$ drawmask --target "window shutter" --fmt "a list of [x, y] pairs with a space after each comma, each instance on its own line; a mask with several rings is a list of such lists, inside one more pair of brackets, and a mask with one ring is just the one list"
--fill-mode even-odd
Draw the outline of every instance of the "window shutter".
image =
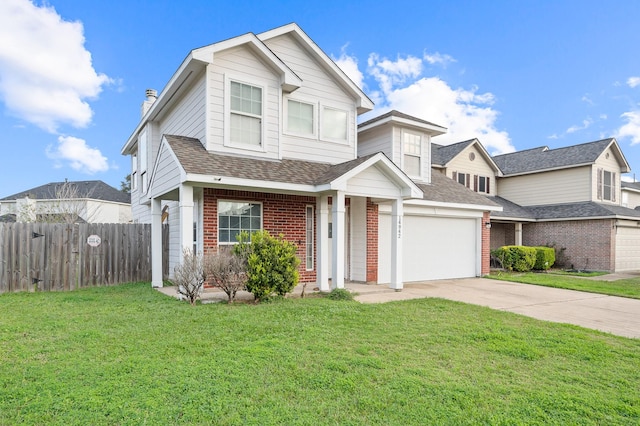
[[486, 193], [490, 194], [490, 178], [488, 177], [486, 177]]
[[598, 170], [597, 168], [597, 198], [598, 200], [602, 200], [602, 189], [603, 173], [603, 169], [599, 168]]
[[470, 174], [466, 174], [465, 179], [465, 183], [467, 188], [470, 188]]
[[457, 182], [457, 172], [454, 171], [452, 174], [452, 179]]
[[477, 192], [478, 192], [478, 175], [474, 175], [474, 191]]
[[616, 202], [616, 174], [617, 173], [613, 172], [611, 174], [611, 200], [612, 202]]

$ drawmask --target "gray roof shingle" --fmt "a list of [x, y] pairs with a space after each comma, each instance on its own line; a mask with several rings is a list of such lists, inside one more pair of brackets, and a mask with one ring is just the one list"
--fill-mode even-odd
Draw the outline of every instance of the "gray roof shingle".
[[593, 164], [602, 153], [614, 140], [613, 138], [608, 138], [597, 141], [555, 149], [549, 149], [545, 146], [522, 151], [494, 156], [493, 159], [505, 175], [517, 174], [571, 166], [582, 164]]
[[498, 204], [486, 197], [469, 189], [448, 177], [436, 169], [432, 169], [431, 174], [431, 184], [417, 183], [418, 187], [424, 192], [423, 200], [454, 203], [467, 204], [489, 206], [497, 207]]
[[130, 204], [130, 194], [121, 191], [99, 180], [93, 180], [91, 181], [53, 182], [33, 188], [2, 198], [0, 201], [21, 199], [27, 196], [34, 199], [56, 199], [61, 187], [69, 184], [71, 192], [76, 192], [78, 198], [85, 198], [97, 200], [116, 202]]
[[442, 145], [431, 143], [432, 165], [444, 166], [462, 151], [470, 145], [476, 140], [472, 139], [448, 145]]
[[490, 196], [486, 198], [488, 198], [497, 204], [503, 207], [503, 212], [492, 212], [491, 217], [518, 218], [525, 219], [529, 219], [533, 220], [535, 217], [527, 208], [519, 205], [501, 197], [497, 196]]
[[632, 190], [636, 190], [640, 191], [640, 182], [630, 182], [622, 181], [621, 183], [621, 187], [623, 188], [627, 188]]
[[504, 207], [504, 212], [492, 212], [492, 217], [501, 217], [522, 218], [540, 220], [565, 219], [612, 218], [621, 217], [635, 219], [640, 219], [640, 210], [628, 208], [616, 205], [610, 205], [593, 202], [583, 202], [549, 205], [527, 206], [520, 206], [503, 199], [499, 197], [495, 197], [495, 201]]

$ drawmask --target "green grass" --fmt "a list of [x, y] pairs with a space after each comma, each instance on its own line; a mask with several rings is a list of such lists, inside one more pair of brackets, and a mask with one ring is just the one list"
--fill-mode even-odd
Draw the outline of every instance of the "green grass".
[[640, 299], [640, 276], [629, 279], [622, 279], [614, 281], [606, 281], [591, 279], [586, 279], [576, 275], [549, 273], [534, 273], [496, 272], [487, 277], [494, 279], [559, 288], [583, 291], [631, 298]]
[[10, 294], [0, 296], [0, 425], [29, 424], [86, 425], [243, 424], [366, 425], [585, 424], [627, 425], [640, 423], [640, 340], [618, 337], [569, 325], [542, 322], [522, 316], [439, 299], [425, 299], [370, 305], [324, 298], [286, 299], [267, 304], [208, 304], [193, 307], [155, 292], [145, 283], [61, 293]]

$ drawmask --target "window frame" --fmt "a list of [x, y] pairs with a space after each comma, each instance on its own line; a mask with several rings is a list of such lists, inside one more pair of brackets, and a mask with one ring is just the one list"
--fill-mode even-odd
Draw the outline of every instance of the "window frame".
[[138, 188], [138, 181], [137, 183], [138, 175], [138, 158], [137, 154], [132, 154], [131, 159], [131, 176], [130, 180], [131, 186], [131, 190], [132, 192], [137, 190]]
[[[224, 116], [225, 116], [224, 133], [224, 141], [223, 145], [226, 147], [261, 152], [267, 152], [267, 145], [265, 127], [265, 121], [266, 100], [268, 96], [267, 89], [268, 85], [267, 82], [257, 79], [246, 77], [229, 75], [225, 75]], [[261, 116], [241, 111], [232, 110], [231, 105], [231, 89], [232, 83], [236, 83], [261, 89]], [[231, 120], [232, 115], [243, 116], [260, 120], [260, 144], [258, 145], [236, 141], [232, 141]]]
[[[343, 144], [349, 144], [350, 139], [349, 134], [350, 110], [327, 104], [321, 104], [319, 113], [320, 115], [318, 125], [319, 129], [320, 139], [323, 141], [333, 142]], [[325, 131], [325, 124], [326, 110], [330, 110], [344, 113], [346, 114], [345, 123], [345, 137], [344, 139], [332, 137], [327, 135]]]
[[[408, 176], [421, 178], [423, 174], [424, 142], [423, 141], [424, 137], [421, 133], [409, 131], [410, 130], [403, 129], [401, 133], [401, 138], [402, 164], [402, 169]], [[418, 142], [417, 146], [418, 148], [419, 154], [407, 153], [407, 135], [414, 137], [418, 137]], [[406, 156], [414, 157], [418, 159], [418, 174], [412, 174], [407, 170], [406, 165]], [[411, 146], [416, 147], [415, 142]]]
[[140, 187], [143, 194], [146, 194], [148, 189], [148, 175], [147, 171], [148, 163], [148, 138], [147, 131], [145, 128], [140, 134], [138, 140], [139, 171], [140, 175], [141, 183]]
[[[318, 103], [310, 100], [298, 97], [293, 97], [285, 96], [283, 99], [283, 119], [284, 123], [283, 128], [283, 133], [289, 135], [313, 139], [317, 139], [318, 137], [319, 126], [318, 113], [319, 108]], [[312, 108], [312, 126], [311, 133], [308, 133], [296, 131], [289, 128], [289, 102], [296, 102], [302, 104], [310, 105]]]
[[[490, 178], [489, 176], [479, 175], [474, 175], [474, 191], [478, 193], [486, 194], [490, 194]], [[481, 189], [481, 185], [484, 185], [484, 189]]]
[[[612, 171], [601, 168], [597, 169], [597, 199], [603, 201], [615, 203], [617, 198], [617, 184], [616, 186], [617, 178], [617, 173]], [[606, 174], [610, 174], [609, 175], [608, 183], [605, 178]], [[607, 198], [606, 194], [607, 189], [609, 193]]]
[[[221, 230], [227, 230], [229, 231], [237, 229], [232, 227], [228, 226], [224, 228], [221, 227], [221, 207], [220, 209], [221, 203], [235, 203], [255, 205], [260, 205], [260, 229], [248, 229], [250, 236], [252, 232], [262, 230], [264, 229], [264, 206], [262, 202], [258, 201], [245, 200], [225, 199], [217, 199], [217, 225], [216, 234], [217, 242], [219, 246], [229, 246], [234, 245], [239, 243], [236, 241], [221, 241], [220, 234]], [[247, 229], [243, 229], [240, 225], [239, 230], [241, 232]], [[235, 215], [233, 216], [241, 218], [243, 216]], [[231, 217], [230, 215], [227, 217]]]

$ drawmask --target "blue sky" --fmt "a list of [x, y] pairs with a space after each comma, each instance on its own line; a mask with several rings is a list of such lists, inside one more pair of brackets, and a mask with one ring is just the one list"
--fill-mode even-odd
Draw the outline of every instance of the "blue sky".
[[445, 144], [478, 137], [492, 154], [547, 145], [554, 148], [615, 136], [640, 180], [640, 30], [640, 1], [401, 1], [386, 2], [308, 1], [157, 1], [1, 0], [0, 5], [0, 171], [0, 198], [51, 181], [99, 179], [117, 188], [130, 168], [129, 159], [120, 155], [121, 148], [139, 121], [145, 88], [161, 89], [191, 49], [250, 32], [259, 33], [294, 21], [361, 86], [376, 104], [376, 110], [361, 118], [366, 119], [393, 108], [449, 128], [449, 133], [433, 140]]

